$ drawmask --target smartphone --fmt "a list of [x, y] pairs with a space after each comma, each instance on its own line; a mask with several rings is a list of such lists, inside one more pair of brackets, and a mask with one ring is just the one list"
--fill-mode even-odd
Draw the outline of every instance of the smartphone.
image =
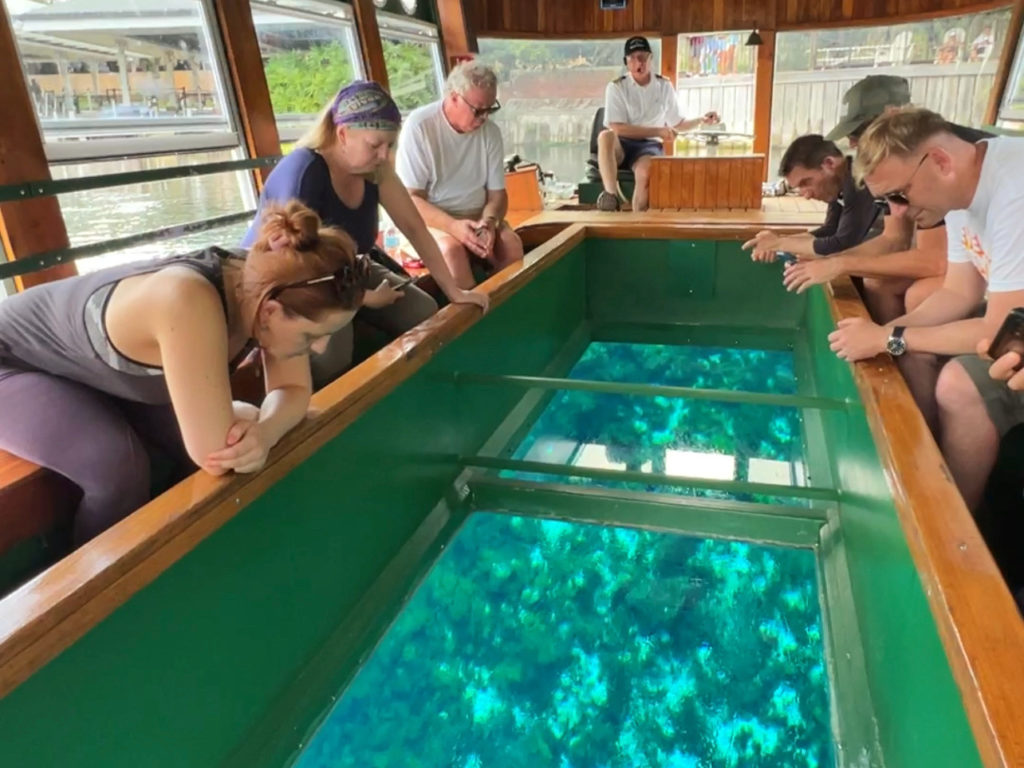
[[777, 251], [776, 256], [777, 260], [783, 264], [783, 266], [786, 266], [793, 262], [797, 261], [797, 257], [793, 253], [781, 251]]
[[1024, 306], [1013, 309], [1007, 316], [997, 333], [988, 350], [988, 355], [994, 360], [1011, 351], [1016, 352], [1021, 355], [1023, 365], [1024, 363]]
[[409, 286], [415, 283], [415, 276], [403, 276], [399, 282], [390, 286], [396, 290], [400, 290]]

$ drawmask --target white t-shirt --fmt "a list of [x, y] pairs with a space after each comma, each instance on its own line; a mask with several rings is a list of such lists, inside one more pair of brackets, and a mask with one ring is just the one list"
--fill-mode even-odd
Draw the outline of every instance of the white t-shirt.
[[639, 85], [631, 75], [627, 74], [609, 83], [606, 89], [604, 118], [606, 126], [611, 123], [622, 123], [643, 127], [655, 127], [674, 126], [681, 121], [676, 93], [670, 81], [658, 75], [653, 75], [647, 85]]
[[965, 210], [951, 211], [946, 217], [948, 261], [952, 263], [972, 263], [994, 293], [1024, 290], [1024, 137], [1000, 137], [986, 140], [988, 145], [976, 191], [969, 207]]
[[449, 123], [442, 111], [442, 102], [435, 102], [413, 111], [406, 120], [400, 135], [396, 158], [396, 171], [406, 188], [427, 190], [427, 200], [452, 216], [476, 215], [484, 208], [487, 190], [503, 190], [505, 186], [503, 163], [503, 144], [500, 129], [491, 121], [486, 121], [477, 129], [468, 133], [459, 133]]

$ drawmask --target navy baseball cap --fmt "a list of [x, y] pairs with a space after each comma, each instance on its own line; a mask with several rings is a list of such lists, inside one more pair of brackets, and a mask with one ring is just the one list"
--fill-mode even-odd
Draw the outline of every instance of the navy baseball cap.
[[645, 37], [639, 36], [635, 36], [628, 39], [625, 44], [624, 55], [628, 57], [631, 53], [641, 51], [651, 53], [652, 50], [648, 41]]

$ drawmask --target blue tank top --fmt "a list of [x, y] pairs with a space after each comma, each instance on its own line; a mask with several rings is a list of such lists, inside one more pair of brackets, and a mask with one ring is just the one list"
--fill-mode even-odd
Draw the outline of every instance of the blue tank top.
[[354, 239], [359, 253], [367, 253], [374, 244], [378, 234], [378, 214], [379, 192], [376, 184], [366, 179], [363, 201], [356, 209], [346, 207], [333, 188], [327, 163], [321, 155], [310, 149], [299, 146], [283, 158], [271, 172], [262, 191], [256, 217], [242, 241], [242, 247], [249, 248], [256, 239], [264, 206], [269, 202], [283, 203], [293, 199], [298, 199], [317, 213], [325, 224], [342, 229]]

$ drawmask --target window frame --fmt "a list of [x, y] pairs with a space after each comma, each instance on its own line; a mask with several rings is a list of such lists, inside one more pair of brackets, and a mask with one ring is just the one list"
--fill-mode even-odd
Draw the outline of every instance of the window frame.
[[[198, 34], [209, 55], [209, 61], [221, 100], [223, 116], [194, 119], [183, 125], [176, 118], [136, 120], [130, 119], [102, 122], [103, 133], [88, 134], [81, 140], [50, 140], [37, 111], [33, 112], [48, 163], [54, 164], [95, 162], [117, 158], [138, 157], [194, 151], [229, 150], [245, 146], [240, 127], [242, 123], [233, 86], [230, 80], [224, 46], [212, 0], [195, 0], [198, 4]], [[167, 135], [123, 136], [130, 128], [143, 126], [169, 129]], [[21, 75], [28, 82], [16, 21], [8, 12], [14, 35]], [[75, 120], [50, 132], [72, 131], [78, 133], [85, 127], [102, 121]], [[220, 130], [202, 130], [203, 123], [227, 127]]]
[[[1009, 106], [1017, 90], [1021, 79], [1024, 75], [1024, 39], [1018, 42], [1015, 57], [997, 113], [996, 118], [997, 122], [1005, 120], [1018, 123], [1024, 121], [1024, 105], [1015, 109]], [[1007, 41], [1004, 41], [1004, 48]], [[1024, 32], [1021, 37], [1024, 38]]]
[[[367, 75], [358, 40], [358, 33], [353, 12], [346, 3], [329, 4], [316, 0], [292, 3], [269, 0], [251, 0], [251, 10], [254, 26], [258, 33], [256, 15], [260, 12], [290, 17], [339, 29], [343, 32], [345, 45], [351, 61], [354, 79], [365, 79]], [[275, 112], [274, 117], [281, 143], [296, 142], [310, 126], [316, 116], [310, 116], [308, 123], [301, 127], [283, 120], [285, 113], [279, 116]], [[310, 8], [323, 7], [322, 13]]]
[[430, 49], [439, 94], [443, 96], [446, 77], [443, 65], [440, 36], [437, 26], [410, 16], [403, 17], [392, 13], [378, 10], [376, 13], [380, 37], [382, 42], [386, 39], [424, 44]]

